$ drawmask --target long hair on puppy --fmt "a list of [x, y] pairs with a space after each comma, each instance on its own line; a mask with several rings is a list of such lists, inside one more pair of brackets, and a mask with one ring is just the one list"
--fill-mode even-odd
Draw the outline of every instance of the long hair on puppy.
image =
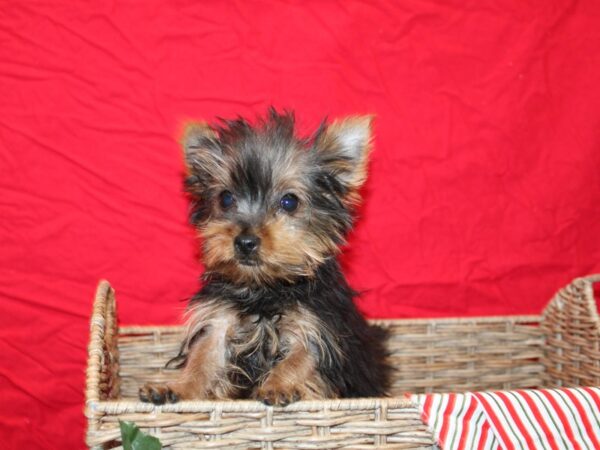
[[187, 125], [182, 142], [188, 174], [184, 185], [192, 201], [191, 221], [203, 237], [204, 285], [190, 302], [188, 329], [179, 353], [170, 363], [182, 368], [179, 378], [164, 385], [146, 384], [140, 391], [140, 399], [157, 403], [200, 398], [255, 398], [270, 404], [282, 405], [301, 399], [386, 395], [390, 373], [384, 346], [385, 333], [381, 328], [369, 326], [353, 304], [355, 293], [345, 280], [336, 258], [352, 226], [355, 209], [360, 200], [359, 190], [366, 178], [368, 157], [371, 146], [371, 116], [359, 116], [322, 124], [311, 137], [296, 137], [294, 114], [270, 109], [267, 116], [252, 123], [242, 118], [222, 121], [213, 125], [202, 122]]

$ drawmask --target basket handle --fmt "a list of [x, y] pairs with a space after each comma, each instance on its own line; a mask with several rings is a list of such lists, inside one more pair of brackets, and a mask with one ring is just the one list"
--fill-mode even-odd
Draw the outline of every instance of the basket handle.
[[86, 373], [86, 403], [117, 397], [119, 393], [118, 378], [118, 351], [117, 344], [118, 328], [116, 312], [116, 303], [114, 291], [107, 280], [101, 280], [98, 284], [95, 296], [90, 324], [90, 339], [88, 349], [88, 359]]
[[[594, 294], [594, 283], [600, 283], [600, 274], [594, 274], [577, 278], [568, 285], [558, 291], [547, 307], [544, 313], [553, 307], [565, 310], [573, 313], [577, 312], [586, 316], [593, 320], [599, 320], [598, 309]], [[585, 311], [579, 311], [582, 307]], [[598, 324], [600, 328], [600, 322]]]
[[541, 326], [546, 342], [542, 361], [546, 369], [545, 375], [548, 386], [595, 386], [600, 385], [600, 319], [594, 293], [593, 284], [600, 282], [600, 273], [576, 279], [571, 283], [557, 292], [544, 311]]

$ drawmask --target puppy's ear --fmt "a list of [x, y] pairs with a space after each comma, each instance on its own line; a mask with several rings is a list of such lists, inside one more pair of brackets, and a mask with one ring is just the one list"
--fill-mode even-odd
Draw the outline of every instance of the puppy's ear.
[[181, 141], [184, 153], [184, 158], [187, 170], [189, 175], [194, 175], [201, 178], [214, 174], [217, 169], [222, 166], [222, 151], [218, 139], [217, 133], [205, 122], [190, 122], [185, 126]]
[[336, 121], [320, 130], [315, 139], [314, 147], [320, 167], [339, 182], [349, 196], [354, 196], [356, 192], [362, 185], [366, 179], [368, 158], [371, 146], [373, 116], [356, 116]]

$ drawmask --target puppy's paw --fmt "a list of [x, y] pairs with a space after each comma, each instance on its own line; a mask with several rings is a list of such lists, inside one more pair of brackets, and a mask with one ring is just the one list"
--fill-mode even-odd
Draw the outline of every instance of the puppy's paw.
[[298, 401], [302, 399], [302, 392], [300, 388], [291, 384], [282, 384], [269, 379], [267, 379], [263, 385], [258, 389], [254, 396], [257, 400], [261, 401], [267, 405], [274, 406], [285, 406], [290, 403]]
[[150, 402], [156, 405], [161, 405], [167, 403], [175, 403], [180, 400], [180, 396], [170, 387], [166, 384], [154, 383], [147, 383], [139, 389], [139, 397], [142, 402]]

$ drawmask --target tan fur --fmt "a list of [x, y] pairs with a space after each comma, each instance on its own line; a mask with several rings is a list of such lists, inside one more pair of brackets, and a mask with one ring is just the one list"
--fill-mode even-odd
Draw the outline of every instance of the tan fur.
[[343, 200], [348, 206], [359, 204], [361, 199], [358, 191], [366, 180], [369, 155], [372, 147], [371, 143], [372, 135], [372, 124], [374, 116], [367, 115], [365, 116], [352, 116], [341, 120], [337, 120], [327, 127], [326, 131], [319, 141], [321, 152], [333, 151], [338, 152], [343, 145], [344, 138], [355, 133], [363, 139], [357, 139], [356, 145], [360, 147], [358, 154], [358, 161], [353, 162], [341, 159], [336, 162], [332, 170], [338, 174], [343, 173], [343, 176], [350, 191]]
[[233, 242], [236, 236], [242, 231], [240, 227], [226, 221], [211, 221], [201, 229], [204, 247], [203, 258], [205, 264], [209, 270], [218, 270], [221, 274], [225, 274], [231, 279], [238, 282], [260, 284], [277, 279], [293, 279], [299, 276], [311, 276], [315, 268], [324, 262], [326, 256], [339, 251], [338, 246], [330, 239], [318, 238], [294, 223], [294, 219], [280, 213], [269, 220], [259, 228], [249, 230], [261, 239], [260, 258], [262, 263], [260, 267], [239, 266], [235, 257]]
[[235, 237], [240, 231], [239, 227], [235, 226], [230, 222], [225, 220], [208, 222], [201, 230], [203, 237], [203, 261], [208, 268], [219, 267], [230, 264], [235, 264], [235, 259], [233, 242]]
[[229, 180], [229, 174], [227, 170], [226, 157], [220, 150], [204, 148], [200, 143], [202, 139], [216, 140], [218, 137], [214, 130], [205, 122], [190, 122], [185, 124], [181, 139], [181, 144], [183, 151], [184, 161], [187, 173], [189, 175], [200, 172], [203, 173], [210, 173], [212, 178], [221, 185], [225, 185]]
[[201, 137], [217, 138], [216, 134], [210, 127], [207, 122], [203, 121], [191, 121], [184, 124], [183, 131], [181, 134], [181, 138], [180, 143], [183, 148], [189, 147], [196, 140]]
[[260, 384], [253, 394], [255, 398], [273, 405], [284, 405], [294, 401], [324, 398], [332, 398], [336, 396], [335, 392], [331, 390], [328, 383], [322, 378], [317, 369], [317, 351], [327, 359], [331, 352], [340, 352], [339, 347], [329, 348], [324, 345], [323, 334], [328, 332], [323, 323], [315, 316], [302, 308], [300, 309], [282, 317], [281, 322], [278, 328], [282, 345], [285, 349], [284, 358], [273, 367]]
[[341, 352], [338, 346], [326, 346], [325, 342], [335, 342], [334, 338], [320, 319], [302, 307], [270, 320], [247, 316], [241, 319], [237, 313], [228, 307], [224, 307], [215, 299], [196, 304], [190, 311], [184, 343], [184, 351], [188, 354], [186, 365], [176, 380], [164, 384], [148, 383], [140, 389], [140, 397], [150, 400], [157, 394], [171, 401], [201, 399], [220, 399], [235, 398], [239, 389], [229, 381], [228, 373], [238, 372], [243, 376], [243, 369], [234, 365], [237, 356], [251, 354], [259, 350], [262, 344], [268, 340], [271, 350], [268, 361], [275, 359], [276, 354], [284, 354], [283, 359], [264, 375], [253, 395], [256, 398], [279, 404], [300, 399], [335, 397], [334, 393], [320, 376], [317, 369], [317, 358], [331, 359], [332, 352]]
[[302, 345], [295, 344], [288, 355], [271, 370], [265, 380], [255, 392], [254, 397], [271, 405], [283, 406], [294, 401], [334, 397], [326, 382], [322, 379], [317, 370], [314, 356], [307, 352]]
[[[281, 196], [291, 192], [299, 198], [299, 208], [291, 216], [274, 210], [259, 227], [244, 230], [230, 221], [214, 219], [202, 225], [199, 230], [203, 236], [203, 260], [208, 270], [219, 273], [234, 282], [240, 284], [260, 285], [281, 279], [290, 281], [298, 277], [312, 276], [316, 267], [322, 264], [326, 258], [339, 254], [339, 244], [345, 241], [344, 236], [334, 231], [329, 235], [314, 235], [305, 224], [310, 222], [310, 194], [306, 189], [307, 161], [315, 155], [298, 147], [295, 151], [284, 151], [275, 153], [272, 190]], [[360, 199], [358, 191], [365, 180], [371, 135], [372, 116], [356, 116], [333, 122], [325, 130], [316, 145], [317, 152], [325, 157], [329, 153], [336, 157], [328, 158], [328, 169], [343, 180], [348, 190], [342, 202], [348, 206], [358, 203]], [[209, 173], [212, 192], [221, 192], [230, 189], [231, 182], [229, 170], [231, 149], [202, 148], [207, 139], [219, 139], [216, 133], [206, 122], [188, 123], [182, 138], [189, 173]], [[253, 233], [261, 238], [260, 266], [246, 266], [238, 264], [235, 255], [233, 241], [241, 231]], [[212, 204], [216, 218], [220, 212], [218, 202]]]
[[[318, 317], [302, 306], [298, 306], [297, 309], [286, 314], [282, 318], [278, 328], [282, 341], [287, 345], [291, 346], [295, 343], [299, 343], [304, 347], [306, 351], [314, 353], [317, 349], [327, 363], [333, 355], [342, 356], [340, 347], [336, 344], [338, 337], [334, 336], [325, 324]], [[313, 344], [317, 348], [310, 348]]]
[[[184, 346], [188, 354], [186, 365], [176, 380], [164, 384], [148, 383], [140, 389], [140, 396], [151, 400], [154, 395], [162, 395], [171, 401], [199, 399], [220, 399], [233, 398], [238, 390], [229, 381], [227, 375], [229, 368], [229, 362], [227, 356], [227, 346], [239, 322], [237, 314], [228, 308], [222, 307], [216, 302], [205, 302], [197, 305], [191, 310]], [[201, 333], [194, 343], [191, 338]]]
[[[318, 239], [300, 226], [296, 226], [293, 219], [283, 214], [279, 214], [266, 222], [264, 226], [260, 228], [259, 235], [262, 240], [261, 256], [263, 256], [265, 262], [270, 269], [272, 278], [280, 278], [289, 279], [299, 276], [310, 276], [316, 266], [323, 263], [326, 254], [337, 251], [337, 246], [328, 240]], [[303, 210], [296, 213], [302, 214]]]
[[[225, 191], [234, 191], [235, 181], [230, 172], [237, 162], [235, 144], [222, 145], [216, 131], [204, 122], [187, 124], [182, 138], [188, 175], [188, 191], [199, 201], [210, 201], [197, 223], [203, 238], [203, 256], [208, 278], [214, 273], [234, 284], [251, 288], [282, 280], [292, 281], [300, 277], [311, 277], [319, 266], [338, 253], [347, 224], [325, 232], [315, 225], [321, 217], [311, 221], [311, 188], [305, 177], [312, 177], [315, 162], [347, 190], [341, 201], [349, 210], [360, 201], [358, 190], [366, 179], [367, 163], [371, 145], [371, 116], [357, 116], [334, 122], [326, 127], [313, 146], [309, 140], [291, 140], [287, 151], [271, 151], [266, 170], [273, 176], [268, 199], [260, 207], [267, 211], [262, 217], [242, 195], [236, 202], [239, 220], [230, 220], [220, 206], [216, 196]], [[148, 384], [140, 390], [140, 398], [152, 401], [159, 397], [171, 402], [180, 399], [211, 399], [234, 398], [242, 392], [233, 380], [237, 380], [247, 388], [244, 376], [257, 385], [251, 395], [267, 402], [280, 405], [296, 400], [337, 396], [328, 383], [320, 375], [318, 366], [342, 358], [337, 339], [317, 316], [301, 306], [296, 306], [282, 315], [269, 319], [246, 315], [237, 311], [232, 303], [221, 302], [215, 298], [196, 303], [189, 311], [188, 329], [183, 348], [187, 363], [176, 380], [162, 385]], [[234, 245], [235, 237], [243, 233], [260, 237], [255, 266], [240, 264]], [[297, 210], [285, 212], [279, 207], [278, 200], [287, 193], [299, 197]], [[272, 147], [281, 143], [262, 129], [251, 143]], [[252, 374], [245, 374], [243, 359], [252, 356]], [[253, 379], [261, 369], [266, 371], [259, 380]], [[216, 198], [201, 199], [207, 194]], [[329, 191], [325, 196], [336, 196]]]

